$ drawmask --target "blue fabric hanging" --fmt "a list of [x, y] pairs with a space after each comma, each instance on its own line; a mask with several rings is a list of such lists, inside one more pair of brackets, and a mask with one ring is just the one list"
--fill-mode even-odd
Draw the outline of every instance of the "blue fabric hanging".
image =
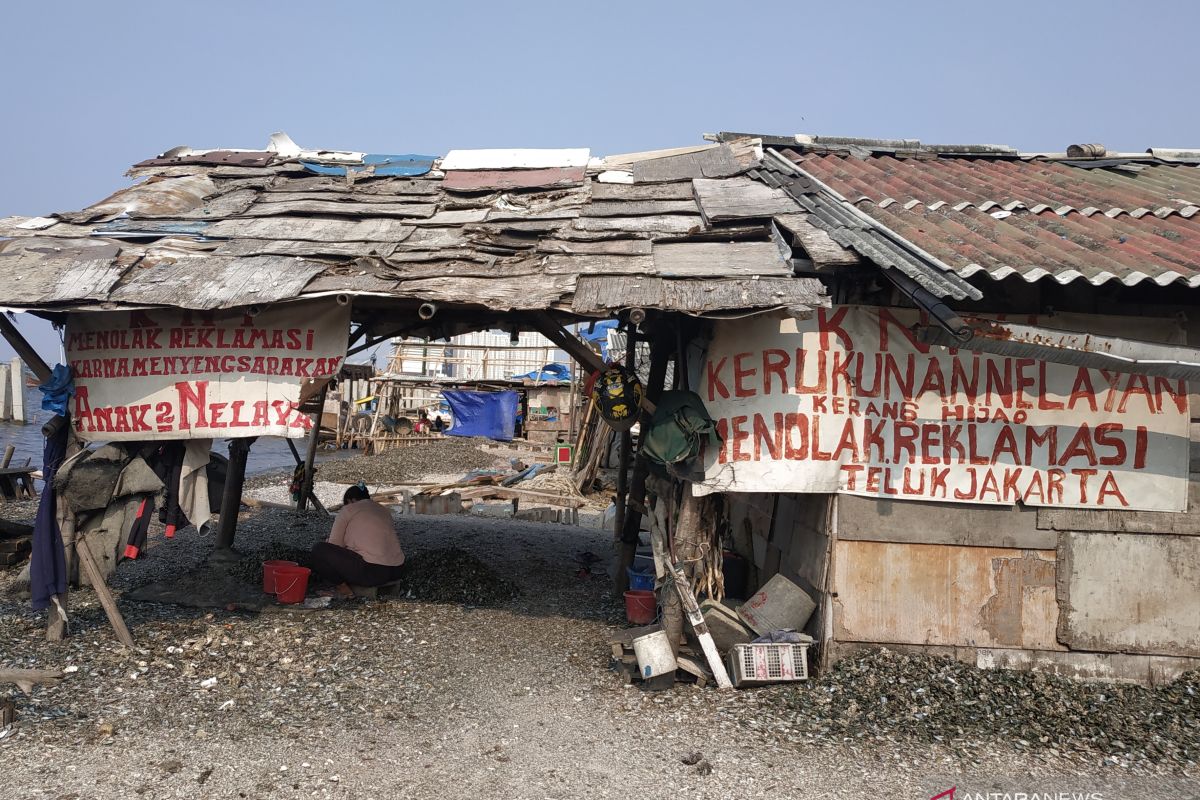
[[64, 364], [58, 364], [53, 368], [50, 378], [38, 386], [43, 395], [40, 408], [58, 415], [65, 415], [69, 413], [68, 405], [75, 392], [71, 368]]
[[518, 400], [518, 393], [513, 391], [491, 392], [457, 391], [442, 391], [442, 397], [450, 407], [454, 423], [446, 435], [461, 436], [479, 436], [500, 441], [511, 441], [514, 434]]
[[67, 575], [62, 537], [58, 524], [55, 495], [53, 488], [55, 476], [64, 459], [70, 427], [69, 423], [57, 427], [57, 433], [45, 439], [43, 463], [43, 486], [34, 527], [30, 568], [30, 583], [32, 606], [36, 611], [49, 607], [52, 596], [64, 594], [67, 588]]

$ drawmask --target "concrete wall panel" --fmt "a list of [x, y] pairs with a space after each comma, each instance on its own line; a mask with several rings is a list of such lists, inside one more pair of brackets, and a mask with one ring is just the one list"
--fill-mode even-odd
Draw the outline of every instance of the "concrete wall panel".
[[1057, 638], [1074, 650], [1138, 653], [1178, 656], [1200, 656], [1200, 537], [1132, 534], [1065, 532], [1060, 534], [1057, 592], [1062, 611]]

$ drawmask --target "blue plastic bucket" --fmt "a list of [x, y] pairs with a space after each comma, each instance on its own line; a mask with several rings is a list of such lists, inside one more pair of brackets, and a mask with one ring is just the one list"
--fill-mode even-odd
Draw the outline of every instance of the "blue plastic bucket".
[[630, 590], [646, 590], [653, 591], [655, 587], [655, 581], [656, 577], [654, 572], [641, 572], [637, 571], [633, 568], [629, 568], [627, 572]]

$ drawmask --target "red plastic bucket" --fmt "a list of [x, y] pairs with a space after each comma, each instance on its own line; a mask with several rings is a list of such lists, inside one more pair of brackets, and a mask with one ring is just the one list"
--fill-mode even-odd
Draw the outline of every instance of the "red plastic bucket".
[[267, 594], [276, 594], [275, 571], [281, 567], [293, 567], [298, 566], [296, 562], [285, 560], [268, 560], [263, 562], [263, 591]]
[[624, 593], [627, 618], [630, 623], [641, 625], [651, 624], [656, 619], [657, 613], [656, 597], [654, 591], [642, 590], [629, 590]]
[[310, 573], [310, 569], [298, 566], [284, 566], [275, 568], [274, 572], [277, 598], [280, 603], [289, 604], [295, 604], [303, 602], [307, 591], [307, 584]]

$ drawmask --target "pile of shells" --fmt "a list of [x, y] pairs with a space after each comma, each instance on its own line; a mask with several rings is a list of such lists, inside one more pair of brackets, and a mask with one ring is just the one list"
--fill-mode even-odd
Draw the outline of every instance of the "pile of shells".
[[1188, 672], [1169, 685], [1151, 688], [1128, 684], [1085, 682], [1039, 673], [979, 669], [952, 659], [903, 655], [883, 649], [843, 659], [819, 679], [785, 692], [786, 705], [810, 731], [841, 738], [901, 738], [954, 745], [996, 738], [1033, 750], [1092, 752], [1127, 760], [1195, 762], [1200, 754], [1200, 672]]
[[435, 602], [456, 603], [472, 606], [491, 606], [500, 605], [516, 596], [519, 591], [514, 583], [498, 575], [478, 558], [460, 549], [451, 547], [422, 552], [408, 559], [399, 586], [400, 592], [411, 598]]

